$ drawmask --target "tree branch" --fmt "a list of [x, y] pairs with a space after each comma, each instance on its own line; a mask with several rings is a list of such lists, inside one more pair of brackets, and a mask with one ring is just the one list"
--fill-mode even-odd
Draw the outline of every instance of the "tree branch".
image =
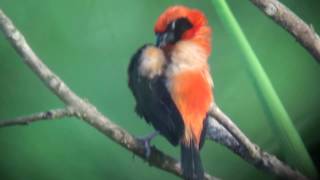
[[251, 2], [264, 12], [268, 16], [276, 22], [291, 34], [305, 49], [309, 51], [312, 56], [320, 63], [320, 39], [318, 35], [314, 30], [312, 26], [307, 24], [300, 18], [295, 14], [288, 8], [277, 0], [251, 0]]
[[26, 116], [22, 116], [14, 119], [2, 120], [0, 122], [0, 128], [3, 127], [7, 126], [22, 125], [27, 125], [30, 123], [43, 120], [59, 119], [62, 118], [74, 116], [76, 114], [74, 110], [71, 108], [61, 108], [59, 109], [55, 109], [44, 112], [37, 113], [30, 115]]
[[[299, 172], [292, 169], [287, 165], [282, 162], [274, 156], [268, 153], [263, 151], [255, 144], [250, 141], [246, 136], [233, 122], [229, 117], [220, 110], [218, 106], [214, 104], [209, 112], [209, 116], [210, 116], [208, 124], [209, 125], [207, 134], [208, 138], [212, 139], [222, 144], [251, 164], [255, 166], [256, 168], [264, 170], [275, 175], [284, 179], [293, 179], [306, 180], [307, 178]], [[213, 134], [209, 130], [211, 129], [222, 129], [217, 133], [221, 135]], [[217, 141], [217, 137], [221, 137], [224, 139]], [[224, 131], [223, 129], [227, 129]]]
[[[10, 20], [0, 9], [0, 27], [12, 45], [22, 58], [25, 63], [32, 69], [48, 88], [66, 104], [72, 110], [72, 114], [67, 113], [64, 115], [79, 117], [91, 125], [114, 141], [133, 153], [146, 160], [151, 165], [181, 177], [182, 174], [179, 162], [171, 157], [166, 155], [154, 147], [152, 147], [150, 158], [146, 159], [144, 155], [144, 147], [142, 143], [136, 139], [126, 131], [112, 122], [106, 117], [101, 114], [93, 105], [85, 101], [79, 97], [56, 75], [40, 60], [27, 43], [22, 35], [14, 26]], [[250, 163], [259, 168], [270, 172], [280, 177], [283, 177], [287, 179], [306, 179], [303, 175], [291, 169], [273, 156], [263, 152], [247, 138], [235, 124], [234, 124], [215, 104], [209, 114], [213, 118], [209, 118], [207, 136], [210, 139], [224, 145]], [[31, 120], [30, 122], [46, 119], [47, 115], [39, 113], [33, 116], [38, 117], [43, 117], [36, 120]], [[218, 179], [206, 173], [205, 178], [208, 179]], [[57, 112], [57, 117], [64, 117]], [[11, 125], [18, 124], [20, 123], [11, 123]]]
[[[151, 165], [176, 175], [182, 177], [182, 172], [178, 161], [167, 155], [166, 155], [154, 147], [152, 147], [150, 156], [147, 160], [144, 155], [144, 145], [130, 134], [104, 116], [92, 105], [79, 97], [56, 75], [42, 62], [32, 50], [21, 33], [16, 28], [8, 17], [7, 17], [0, 8], [0, 27], [3, 32], [11, 44], [22, 58], [22, 59], [36, 74], [48, 88], [68, 106], [77, 111], [78, 116], [104, 134], [115, 142], [147, 161]], [[218, 179], [206, 173], [205, 178], [208, 179]]]

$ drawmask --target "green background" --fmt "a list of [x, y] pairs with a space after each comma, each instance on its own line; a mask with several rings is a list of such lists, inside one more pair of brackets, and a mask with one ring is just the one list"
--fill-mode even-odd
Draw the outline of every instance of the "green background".
[[[275, 154], [282, 158], [277, 138], [267, 120], [268, 116], [242, 61], [243, 54], [218, 17], [210, 1], [180, 0], [172, 1], [138, 0], [134, 1], [110, 0], [81, 0], [77, 1], [53, 0], [0, 0], [0, 7], [14, 22], [24, 35], [34, 50], [52, 70], [60, 76], [78, 95], [85, 98], [98, 107], [101, 112], [134, 135], [143, 136], [154, 130], [134, 113], [134, 100], [127, 87], [127, 77], [126, 70], [131, 56], [142, 44], [155, 41], [153, 30], [154, 23], [161, 12], [171, 5], [182, 4], [200, 9], [205, 12], [214, 30], [213, 37], [213, 50], [210, 61], [215, 87], [215, 97], [218, 104], [252, 140], [266, 150]], [[38, 180], [103, 179], [179, 179], [174, 176], [149, 165], [110, 140], [82, 121], [73, 118], [35, 123], [28, 126], [10, 127], [0, 129], [0, 179], [7, 180], [29, 179]], [[229, 0], [228, 3], [271, 80], [281, 100], [302, 137], [315, 162], [319, 166], [320, 138], [318, 130], [320, 126], [320, 82], [320, 65], [286, 32], [263, 14], [248, 1]], [[0, 120], [64, 106], [22, 62], [1, 33], [0, 41]], [[220, 145], [207, 141], [201, 153], [205, 169], [213, 175], [226, 179], [269, 179], [273, 177], [267, 173], [257, 170]], [[284, 3], [308, 23], [312, 24], [315, 30], [320, 31], [320, 2], [316, 0], [283, 0]], [[153, 143], [165, 152], [179, 158], [179, 148], [173, 147], [159, 136]]]

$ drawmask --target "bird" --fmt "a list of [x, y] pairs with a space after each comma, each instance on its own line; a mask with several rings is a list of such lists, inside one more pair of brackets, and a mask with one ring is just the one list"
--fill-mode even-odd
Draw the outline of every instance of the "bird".
[[[146, 44], [139, 48], [136, 53], [132, 56], [128, 69], [128, 85], [133, 95], [136, 102], [135, 110], [138, 115], [152, 125], [159, 134], [163, 136], [174, 146], [180, 146], [181, 152], [180, 162], [182, 171], [183, 178], [189, 180], [200, 180], [204, 179], [204, 170], [200, 156], [200, 150], [204, 143], [206, 128], [206, 121], [208, 112], [213, 101], [213, 83], [210, 72], [208, 61], [211, 51], [211, 38], [212, 30], [204, 13], [197, 9], [188, 7], [181, 5], [176, 5], [167, 8], [158, 18], [154, 26], [154, 32], [157, 38], [156, 44]], [[145, 139], [148, 145], [154, 136], [151, 136]]]

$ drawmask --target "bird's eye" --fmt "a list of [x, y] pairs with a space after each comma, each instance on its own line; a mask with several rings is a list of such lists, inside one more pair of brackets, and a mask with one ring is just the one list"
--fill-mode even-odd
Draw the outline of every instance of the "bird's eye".
[[175, 20], [173, 23], [172, 21], [171, 28], [173, 31], [175, 28], [176, 22]]

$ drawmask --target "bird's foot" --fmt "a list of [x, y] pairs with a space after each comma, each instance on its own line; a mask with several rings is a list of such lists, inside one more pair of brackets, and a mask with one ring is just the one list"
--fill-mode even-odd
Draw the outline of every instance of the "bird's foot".
[[138, 137], [137, 139], [144, 145], [145, 157], [148, 158], [150, 157], [151, 153], [151, 142], [159, 133], [156, 131], [144, 137]]

